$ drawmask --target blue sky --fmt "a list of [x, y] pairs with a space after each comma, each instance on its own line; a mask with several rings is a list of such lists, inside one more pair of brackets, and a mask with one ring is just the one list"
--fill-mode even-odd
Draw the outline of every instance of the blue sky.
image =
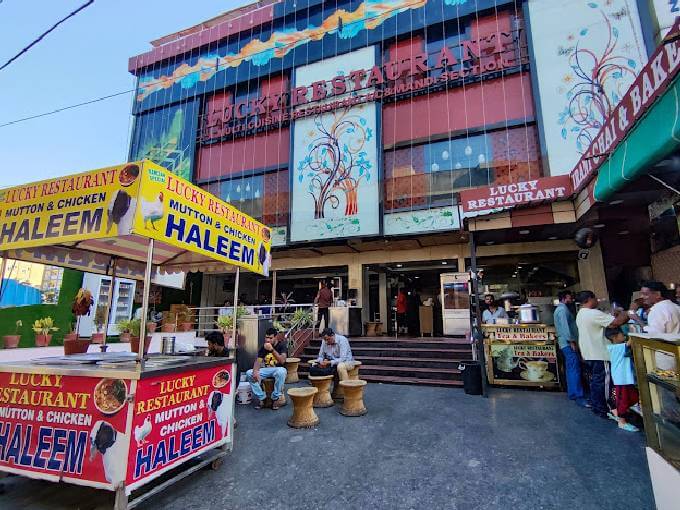
[[[134, 78], [127, 70], [128, 57], [150, 50], [149, 41], [195, 24], [251, 1], [245, 0], [218, 1], [214, 0], [96, 0], [94, 4], [63, 24], [22, 57], [0, 72], [0, 124], [17, 119], [133, 88]], [[0, 188], [111, 165], [126, 161], [131, 119], [130, 113], [132, 93], [112, 99], [18, 124], [0, 128]], [[85, 0], [3, 0], [0, 4], [0, 63], [3, 63], [59, 19], [83, 4]]]

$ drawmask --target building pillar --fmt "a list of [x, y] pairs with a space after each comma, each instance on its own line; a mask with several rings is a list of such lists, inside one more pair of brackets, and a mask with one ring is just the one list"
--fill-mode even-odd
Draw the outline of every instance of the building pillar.
[[460, 272], [465, 272], [466, 270], [465, 258], [464, 256], [460, 256], [457, 260], [458, 260], [458, 266], [457, 271]]
[[389, 301], [388, 291], [387, 284], [387, 275], [384, 271], [379, 273], [379, 300], [380, 318], [382, 323], [383, 331], [387, 333], [390, 320]]
[[601, 247], [601, 243], [597, 242], [590, 250], [586, 260], [579, 259], [578, 264], [579, 277], [580, 281], [579, 285], [579, 289], [584, 290], [590, 290], [594, 292], [598, 298], [607, 299], [609, 298], [604, 267]]

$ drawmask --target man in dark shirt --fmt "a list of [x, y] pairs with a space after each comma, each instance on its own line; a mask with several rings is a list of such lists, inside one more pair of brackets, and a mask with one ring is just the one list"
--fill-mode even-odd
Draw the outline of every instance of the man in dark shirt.
[[224, 336], [223, 334], [219, 332], [214, 331], [206, 334], [205, 338], [208, 344], [208, 351], [207, 355], [211, 357], [229, 357], [229, 350], [225, 347]]
[[285, 366], [287, 354], [287, 340], [278, 340], [278, 334], [277, 330], [273, 328], [269, 328], [266, 332], [265, 337], [265, 342], [258, 352], [257, 358], [252, 368], [246, 372], [247, 381], [250, 383], [252, 391], [257, 399], [255, 406], [258, 409], [262, 408], [262, 404], [266, 397], [266, 395], [261, 386], [262, 380], [272, 376], [274, 379], [274, 389], [271, 396], [273, 402], [272, 409], [277, 410], [285, 403], [282, 393], [287, 373]]
[[328, 287], [327, 282], [322, 280], [320, 288], [315, 299], [315, 302], [318, 306], [318, 322], [317, 326], [320, 330], [321, 319], [324, 318], [324, 328], [329, 328], [329, 308], [333, 302], [333, 293]]

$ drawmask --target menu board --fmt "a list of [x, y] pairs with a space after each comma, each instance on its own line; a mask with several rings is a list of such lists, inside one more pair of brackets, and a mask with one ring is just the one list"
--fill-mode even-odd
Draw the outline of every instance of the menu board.
[[540, 386], [555, 385], [559, 382], [558, 375], [556, 348], [555, 344], [547, 345], [541, 345], [517, 343], [492, 343], [489, 347], [492, 377], [492, 383], [506, 383], [515, 382], [521, 385], [536, 385]]
[[125, 461], [130, 438], [125, 433], [130, 406], [128, 399], [131, 389], [131, 381], [122, 379], [14, 373], [0, 373], [0, 470], [53, 481], [63, 480], [67, 482], [112, 490], [125, 479], [126, 465]]
[[231, 438], [233, 421], [234, 375], [234, 364], [226, 364], [215, 367], [142, 379], [138, 385], [135, 398], [129, 455], [126, 488], [131, 490], [170, 469], [178, 464], [207, 450], [225, 443]]

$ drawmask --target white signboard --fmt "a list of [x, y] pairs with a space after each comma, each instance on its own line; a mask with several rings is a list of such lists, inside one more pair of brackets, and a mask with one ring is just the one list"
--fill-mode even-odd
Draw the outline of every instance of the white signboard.
[[603, 122], [628, 89], [647, 60], [647, 55], [641, 29], [636, 0], [529, 0], [529, 20], [532, 37], [544, 137], [551, 175], [564, 175], [571, 171], [599, 131]]
[[[290, 238], [292, 242], [379, 234], [379, 187], [377, 123], [377, 107], [375, 103], [351, 104], [355, 84], [348, 76], [353, 69], [370, 68], [375, 64], [375, 48], [370, 47], [295, 69], [294, 87], [305, 87], [333, 76], [344, 75], [347, 94], [335, 95], [330, 99], [311, 102], [297, 108], [315, 108], [331, 101], [345, 101], [346, 105], [331, 111], [301, 118], [293, 122], [294, 143], [292, 168]], [[323, 93], [310, 86], [306, 96], [309, 101]], [[326, 83], [327, 91], [339, 85]], [[368, 94], [372, 90], [364, 90], [361, 94]]]

